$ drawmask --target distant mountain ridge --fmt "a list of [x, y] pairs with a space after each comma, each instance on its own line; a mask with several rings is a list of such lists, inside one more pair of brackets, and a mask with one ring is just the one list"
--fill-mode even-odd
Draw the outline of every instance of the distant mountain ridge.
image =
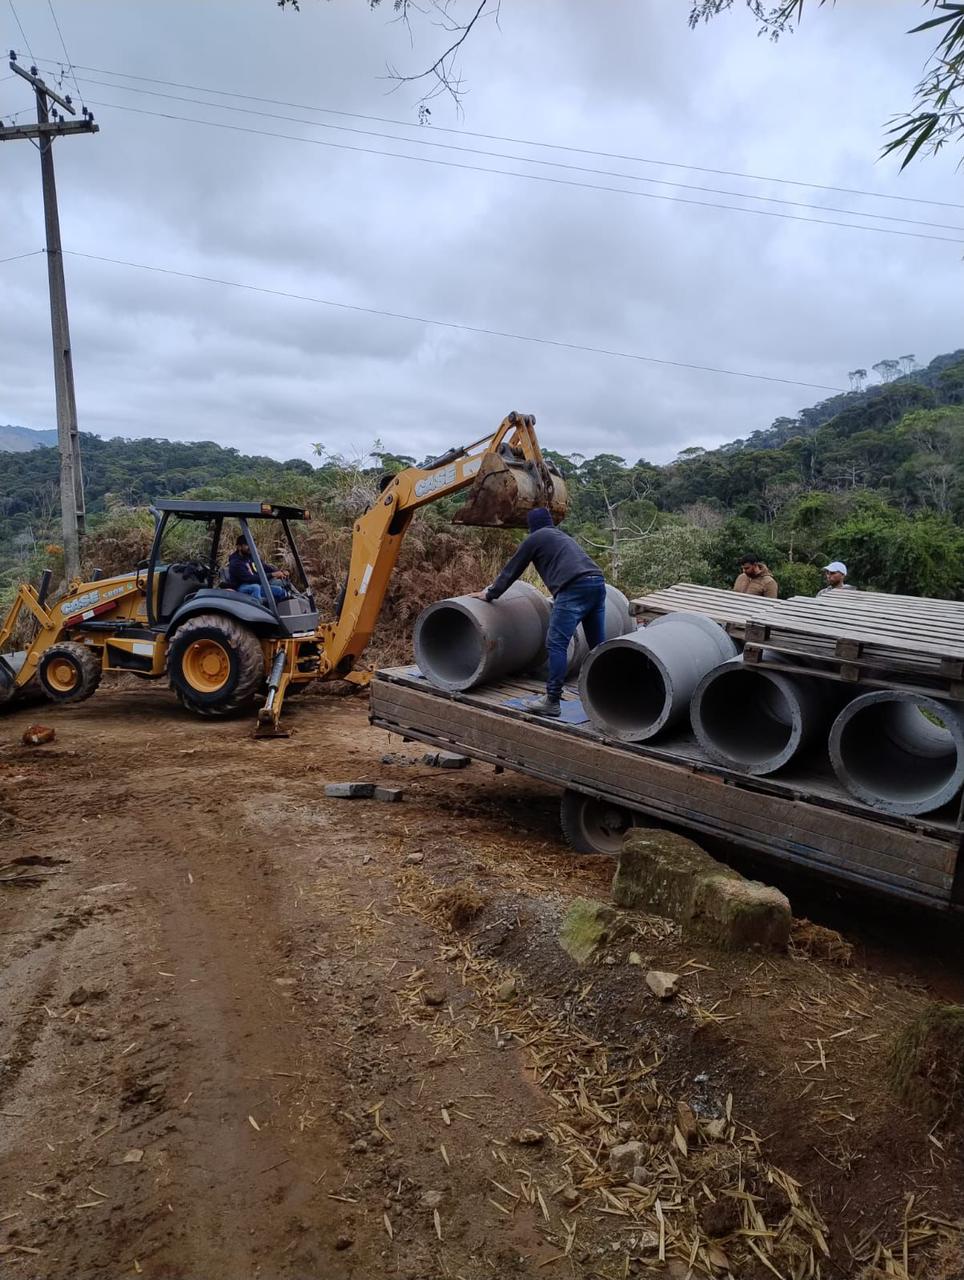
[[26, 452], [37, 448], [55, 446], [57, 442], [57, 431], [53, 429], [45, 429], [39, 430], [9, 424], [0, 426], [0, 452]]
[[776, 419], [770, 427], [755, 431], [745, 438], [738, 439], [718, 447], [715, 452], [726, 453], [742, 450], [778, 449], [792, 439], [810, 435], [845, 411], [859, 408], [876, 400], [889, 389], [923, 387], [933, 391], [944, 391], [950, 378], [960, 379], [959, 368], [964, 357], [964, 348], [936, 356], [927, 365], [876, 383], [830, 397], [812, 406], [799, 410], [796, 418], [784, 417]]

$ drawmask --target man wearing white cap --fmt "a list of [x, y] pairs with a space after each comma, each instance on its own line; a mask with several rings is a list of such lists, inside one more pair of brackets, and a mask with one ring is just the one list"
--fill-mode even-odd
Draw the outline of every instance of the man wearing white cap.
[[856, 589], [846, 583], [847, 571], [847, 566], [839, 560], [835, 560], [824, 566], [824, 577], [827, 585], [817, 593], [818, 597], [832, 595], [839, 591], [852, 591]]

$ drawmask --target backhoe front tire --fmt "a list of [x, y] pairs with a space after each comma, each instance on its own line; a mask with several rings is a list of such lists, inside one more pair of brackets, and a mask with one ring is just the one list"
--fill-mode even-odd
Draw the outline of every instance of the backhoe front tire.
[[261, 646], [256, 636], [246, 627], [231, 617], [218, 614], [202, 614], [191, 618], [181, 625], [170, 642], [167, 653], [167, 669], [171, 687], [183, 705], [198, 714], [209, 716], [226, 716], [251, 708], [264, 681], [265, 665]]
[[62, 642], [51, 646], [44, 652], [37, 666], [36, 679], [44, 695], [49, 701], [60, 704], [78, 703], [90, 697], [98, 687], [101, 677], [101, 657], [97, 651], [77, 642]]

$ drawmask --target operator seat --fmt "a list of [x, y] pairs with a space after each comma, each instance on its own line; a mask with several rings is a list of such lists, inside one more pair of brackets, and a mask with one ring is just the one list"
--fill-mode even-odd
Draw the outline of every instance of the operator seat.
[[159, 614], [161, 618], [170, 618], [186, 598], [207, 585], [207, 574], [203, 567], [194, 563], [179, 563], [170, 565], [166, 572], [162, 589]]

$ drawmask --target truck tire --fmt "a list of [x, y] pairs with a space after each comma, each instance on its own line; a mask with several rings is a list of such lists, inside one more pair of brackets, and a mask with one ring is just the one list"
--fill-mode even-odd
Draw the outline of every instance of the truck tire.
[[563, 791], [560, 808], [560, 823], [563, 834], [570, 847], [577, 853], [614, 855], [620, 852], [624, 832], [637, 823], [636, 816], [629, 810], [609, 801], [600, 800], [571, 789]]
[[259, 640], [248, 628], [229, 616], [218, 614], [201, 614], [190, 618], [179, 627], [169, 644], [167, 654], [167, 669], [170, 685], [183, 705], [198, 714], [209, 716], [226, 716], [249, 708], [255, 700], [265, 676], [264, 656]]
[[64, 704], [80, 702], [90, 697], [98, 687], [101, 677], [101, 658], [98, 651], [77, 642], [62, 642], [51, 646], [44, 652], [37, 666], [36, 679], [45, 697], [51, 702]]

